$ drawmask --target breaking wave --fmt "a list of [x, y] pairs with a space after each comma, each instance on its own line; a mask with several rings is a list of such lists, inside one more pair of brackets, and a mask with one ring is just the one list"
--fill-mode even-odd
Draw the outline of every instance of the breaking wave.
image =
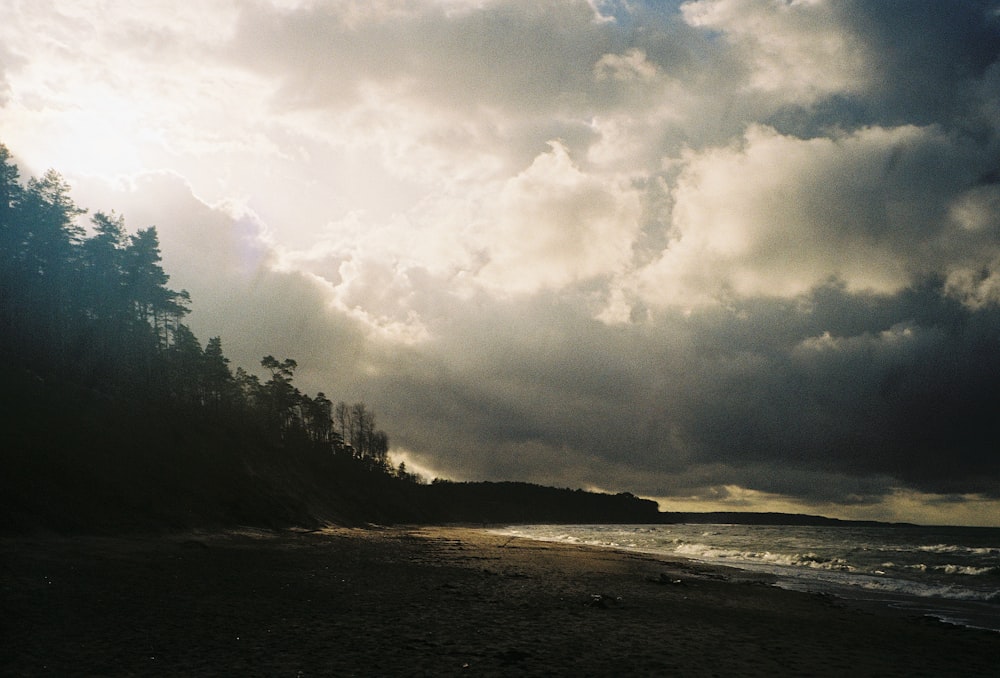
[[1000, 557], [1000, 547], [971, 547], [959, 545], [944, 544], [918, 546], [917, 550], [929, 553], [946, 554], [954, 554], [952, 553], [967, 554], [977, 556], [993, 556]]
[[857, 569], [847, 561], [841, 558], [825, 558], [813, 553], [801, 554], [797, 553], [787, 554], [768, 551], [739, 551], [716, 548], [706, 544], [698, 543], [691, 543], [678, 545], [674, 550], [677, 554], [702, 560], [708, 560], [752, 562], [759, 562], [794, 567], [807, 567], [817, 569], [843, 571], [853, 571]]

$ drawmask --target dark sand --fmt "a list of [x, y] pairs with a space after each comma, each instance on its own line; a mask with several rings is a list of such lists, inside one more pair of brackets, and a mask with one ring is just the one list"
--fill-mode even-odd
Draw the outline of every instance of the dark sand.
[[136, 675], [331, 676], [493, 675], [800, 676], [929, 676], [1000, 675], [1000, 634], [959, 628], [924, 619], [857, 609], [828, 598], [780, 590], [721, 570], [656, 557], [514, 539], [464, 528], [402, 528], [359, 530], [334, 528], [321, 532], [237, 532], [160, 537], [21, 537], [0, 539], [0, 676]]

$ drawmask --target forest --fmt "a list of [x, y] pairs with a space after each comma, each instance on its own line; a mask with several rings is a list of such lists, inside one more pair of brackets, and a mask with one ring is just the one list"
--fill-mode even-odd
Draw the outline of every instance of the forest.
[[53, 170], [21, 187], [8, 148], [0, 146], [3, 185], [0, 190], [0, 244], [3, 327], [0, 349], [35, 376], [60, 375], [99, 395], [141, 395], [161, 405], [261, 421], [261, 431], [269, 440], [303, 442], [326, 447], [334, 454], [348, 454], [372, 467], [392, 472], [387, 459], [388, 437], [375, 427], [374, 414], [362, 403], [335, 405], [321, 392], [311, 397], [292, 385], [297, 361], [264, 356], [260, 365], [271, 374], [265, 382], [241, 368], [231, 371], [219, 337], [210, 338], [203, 348], [183, 319], [189, 312], [190, 294], [168, 288], [169, 277], [163, 269], [157, 232], [153, 226], [128, 234], [123, 217], [97, 211], [90, 220], [94, 233], [88, 237], [75, 220], [86, 212], [71, 201], [69, 185]]
[[104, 530], [246, 524], [263, 526], [441, 521], [621, 521], [656, 520], [656, 504], [627, 494], [609, 495], [548, 488], [522, 483], [429, 483], [390, 462], [388, 433], [376, 427], [375, 411], [364, 403], [335, 402], [322, 391], [311, 397], [294, 386], [295, 359], [265, 355], [260, 361], [264, 379], [239, 366], [232, 368], [218, 336], [203, 345], [184, 321], [193, 303], [187, 291], [170, 289], [155, 226], [129, 231], [122, 215], [97, 211], [81, 226], [89, 213], [74, 203], [68, 182], [54, 169], [24, 182], [8, 148], [0, 143], [0, 353], [7, 363], [0, 393], [5, 444], [1, 453], [0, 505], [6, 529]]

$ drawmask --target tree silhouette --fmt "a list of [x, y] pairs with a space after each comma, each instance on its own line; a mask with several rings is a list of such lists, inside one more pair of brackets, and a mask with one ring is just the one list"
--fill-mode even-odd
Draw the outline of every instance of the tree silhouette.
[[149, 326], [159, 347], [169, 346], [172, 334], [182, 317], [188, 313], [189, 296], [186, 291], [176, 292], [166, 287], [169, 278], [160, 264], [162, 260], [156, 228], [152, 226], [141, 230], [129, 238], [129, 244], [125, 252], [125, 274], [135, 319]]
[[69, 195], [70, 187], [55, 170], [48, 170], [41, 179], [31, 178], [21, 196], [18, 206], [14, 240], [15, 249], [12, 261], [14, 283], [23, 290], [25, 307], [35, 313], [25, 324], [28, 337], [44, 340], [51, 349], [49, 357], [63, 365], [69, 362], [68, 350], [73, 327], [80, 315], [72, 302], [78, 279], [78, 248], [84, 231], [73, 220], [86, 211], [75, 206]]
[[22, 188], [19, 182], [19, 171], [5, 145], [0, 144], [0, 320], [5, 328], [12, 328], [16, 325], [15, 290], [18, 272], [15, 263], [22, 254], [19, 243], [20, 230], [18, 220], [18, 209], [22, 193]]
[[301, 422], [301, 416], [299, 409], [302, 394], [292, 384], [292, 378], [297, 367], [296, 361], [292, 359], [286, 359], [280, 362], [271, 355], [267, 355], [261, 361], [261, 366], [270, 371], [272, 377], [263, 386], [263, 393], [266, 399], [268, 413], [277, 426], [283, 436]]
[[217, 336], [209, 339], [203, 353], [203, 367], [205, 394], [205, 401], [217, 410], [232, 405], [237, 393], [234, 379], [229, 367], [229, 359], [223, 355], [221, 338]]
[[113, 323], [119, 329], [125, 320], [122, 311], [126, 304], [125, 254], [128, 241], [123, 216], [98, 212], [91, 219], [96, 234], [82, 244], [82, 264], [87, 274], [81, 287], [81, 302], [89, 311], [93, 318]]
[[185, 324], [178, 324], [173, 333], [173, 344], [166, 350], [169, 368], [167, 372], [172, 390], [171, 395], [186, 404], [204, 405], [206, 401], [206, 390], [204, 384], [204, 355], [199, 342], [191, 330]]
[[346, 403], [342, 401], [335, 406], [333, 415], [334, 425], [339, 432], [340, 440], [344, 445], [348, 444], [350, 424], [350, 411]]
[[333, 403], [320, 391], [314, 398], [310, 399], [307, 395], [303, 395], [303, 413], [304, 423], [310, 438], [315, 442], [324, 443], [334, 442], [333, 437]]

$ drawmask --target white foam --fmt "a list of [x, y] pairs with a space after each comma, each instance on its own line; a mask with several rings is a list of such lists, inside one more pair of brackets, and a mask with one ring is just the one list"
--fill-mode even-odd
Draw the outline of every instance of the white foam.
[[838, 571], [854, 571], [856, 568], [842, 558], [824, 558], [814, 553], [801, 554], [797, 553], [788, 554], [769, 551], [743, 551], [717, 548], [701, 543], [682, 543], [676, 547], [675, 552], [680, 555], [705, 560], [724, 560], [748, 563], [758, 562], [791, 567], [805, 567], [815, 569]]
[[925, 552], [941, 554], [950, 554], [955, 553], [986, 556], [1000, 556], [1000, 548], [988, 547], [969, 547], [960, 545], [942, 544], [918, 546], [917, 550]]
[[975, 576], [989, 574], [997, 571], [997, 567], [984, 567], [964, 566], [948, 564], [941, 566], [935, 566], [933, 570], [941, 571], [947, 574], [955, 574], [971, 576]]

